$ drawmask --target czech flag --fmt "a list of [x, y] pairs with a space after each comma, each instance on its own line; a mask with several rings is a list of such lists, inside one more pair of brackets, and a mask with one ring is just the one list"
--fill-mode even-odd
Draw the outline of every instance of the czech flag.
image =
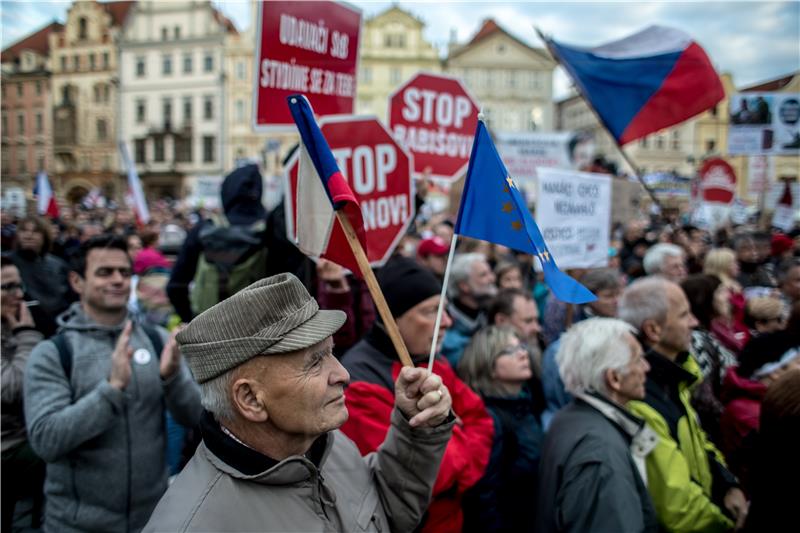
[[[342, 209], [355, 230], [363, 249], [367, 251], [366, 239], [360, 205], [354, 194], [340, 170], [328, 144], [315, 120], [310, 103], [304, 95], [290, 95], [287, 100], [293, 118], [300, 134], [300, 148], [297, 191], [296, 246], [308, 256], [326, 258], [350, 270], [357, 275], [360, 271], [352, 250], [348, 247], [327, 247], [334, 227], [335, 211]], [[338, 226], [337, 231], [343, 230]]]
[[41, 215], [45, 214], [54, 219], [59, 217], [59, 209], [55, 198], [46, 172], [40, 171], [37, 175], [36, 187], [35, 192], [37, 196], [37, 212]]
[[723, 86], [705, 51], [688, 35], [678, 30], [660, 26], [651, 26], [631, 36], [593, 48], [574, 47], [546, 39], [550, 50], [567, 70], [579, 88], [618, 143], [622, 145], [683, 121], [713, 107], [724, 98]]

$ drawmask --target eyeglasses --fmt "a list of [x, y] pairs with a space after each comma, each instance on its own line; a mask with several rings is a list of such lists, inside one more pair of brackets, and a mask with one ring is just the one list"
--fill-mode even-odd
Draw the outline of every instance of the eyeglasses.
[[0, 290], [10, 292], [17, 290], [25, 291], [25, 287], [24, 284], [17, 282], [9, 282], [4, 284], [0, 285]]
[[497, 353], [497, 357], [515, 355], [521, 351], [527, 351], [525, 347], [521, 344], [516, 346], [509, 346]]

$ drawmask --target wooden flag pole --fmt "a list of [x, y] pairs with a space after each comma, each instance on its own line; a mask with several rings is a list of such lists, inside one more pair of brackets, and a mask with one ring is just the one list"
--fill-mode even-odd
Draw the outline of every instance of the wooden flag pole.
[[373, 272], [365, 252], [352, 225], [347, 217], [341, 210], [336, 210], [336, 216], [343, 229], [348, 242], [353, 251], [359, 267], [375, 303], [384, 325], [403, 366], [415, 367], [412, 360], [400, 334], [399, 330]]

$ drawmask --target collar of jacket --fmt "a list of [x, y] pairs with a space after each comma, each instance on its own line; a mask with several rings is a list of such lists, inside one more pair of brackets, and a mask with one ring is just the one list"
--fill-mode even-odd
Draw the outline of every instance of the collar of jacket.
[[577, 393], [575, 397], [583, 401], [596, 410], [609, 420], [618, 426], [628, 437], [631, 443], [630, 448], [632, 454], [637, 457], [646, 457], [655, 447], [658, 443], [658, 435], [645, 423], [644, 419], [637, 417], [625, 409], [596, 392]]
[[210, 454], [209, 460], [219, 469], [235, 477], [246, 478], [267, 484], [290, 484], [307, 480], [320, 470], [332, 447], [334, 435], [327, 433], [316, 439], [307, 453], [302, 456], [291, 456], [281, 461], [277, 461], [245, 445], [225, 433], [209, 411], [204, 411], [200, 425], [203, 441]]
[[[393, 361], [399, 361], [399, 358], [392, 342], [386, 330], [384, 325], [376, 321], [364, 337], [366, 341], [380, 352], [380, 354]], [[428, 361], [429, 353], [423, 354], [410, 354], [412, 361], [416, 364], [420, 364]]]
[[455, 301], [448, 304], [447, 311], [451, 318], [453, 323], [451, 329], [457, 330], [469, 335], [473, 334], [482, 327], [487, 324], [486, 314], [480, 309], [473, 315], [472, 313], [468, 314], [467, 310], [464, 307], [457, 305]]
[[682, 352], [672, 361], [655, 350], [651, 348], [646, 354], [646, 358], [651, 368], [647, 375], [647, 380], [658, 384], [662, 386], [672, 387], [676, 387], [683, 382], [690, 384], [699, 378], [684, 368], [683, 365], [690, 356], [689, 352]]

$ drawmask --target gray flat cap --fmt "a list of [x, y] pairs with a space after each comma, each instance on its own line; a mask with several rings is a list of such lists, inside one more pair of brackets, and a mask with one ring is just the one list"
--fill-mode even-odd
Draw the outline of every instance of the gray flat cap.
[[177, 341], [196, 380], [201, 383], [214, 378], [258, 355], [281, 354], [312, 346], [332, 335], [344, 324], [346, 317], [344, 312], [336, 310], [321, 310], [299, 279], [291, 274], [285, 273], [260, 280], [210, 308], [194, 318], [186, 328], [177, 335]]

